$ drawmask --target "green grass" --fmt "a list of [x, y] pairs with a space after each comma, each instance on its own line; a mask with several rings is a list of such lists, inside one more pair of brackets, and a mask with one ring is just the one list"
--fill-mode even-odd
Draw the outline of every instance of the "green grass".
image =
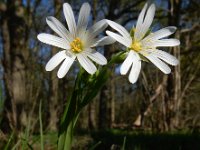
[[[200, 135], [198, 132], [194, 133], [184, 132], [162, 133], [155, 133], [140, 131], [128, 131], [116, 130], [110, 129], [112, 130], [107, 130], [96, 132], [98, 131], [89, 132], [91, 133], [85, 131], [76, 133], [73, 145], [73, 150], [87, 149], [92, 150], [108, 150], [112, 147], [121, 150], [200, 150]], [[57, 150], [57, 132], [47, 132], [42, 133], [43, 139], [44, 149]], [[28, 142], [32, 148], [32, 149], [37, 150], [41, 150], [41, 133], [39, 133], [34, 135], [30, 135]], [[5, 150], [13, 148], [17, 144], [12, 141], [13, 135], [11, 135], [8, 140], [7, 146]], [[25, 148], [30, 149], [30, 147], [28, 146]]]
[[44, 141], [43, 130], [42, 117], [42, 101], [40, 101], [39, 110], [39, 115], [40, 129], [40, 143], [41, 141], [40, 145], [41, 147], [40, 146], [41, 150], [44, 150]]

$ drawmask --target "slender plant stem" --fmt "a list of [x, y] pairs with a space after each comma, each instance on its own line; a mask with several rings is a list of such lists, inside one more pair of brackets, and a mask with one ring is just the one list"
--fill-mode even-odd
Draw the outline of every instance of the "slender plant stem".
[[42, 117], [42, 103], [40, 100], [39, 111], [39, 115], [40, 129], [40, 143], [41, 141], [40, 147], [41, 145], [41, 150], [44, 150], [44, 143], [43, 130]]
[[66, 134], [65, 141], [64, 150], [70, 150], [72, 146], [73, 136], [73, 121], [71, 122], [70, 123], [68, 126]]
[[[70, 98], [68, 100], [62, 117], [61, 120], [59, 131], [58, 144], [58, 150], [70, 150], [72, 146], [74, 129], [78, 118], [80, 113], [85, 106], [92, 101], [95, 96], [97, 95], [104, 83], [106, 83], [109, 72], [108, 71], [108, 67], [102, 67], [99, 72], [93, 76], [89, 76], [85, 78], [85, 76], [83, 79], [84, 72], [85, 71], [81, 68], [76, 78], [73, 91]], [[108, 66], [112, 64], [117, 58], [118, 57], [122, 55], [124, 53], [119, 53], [118, 55], [112, 58], [108, 64]], [[89, 89], [90, 90], [85, 91], [83, 90], [85, 89]]]

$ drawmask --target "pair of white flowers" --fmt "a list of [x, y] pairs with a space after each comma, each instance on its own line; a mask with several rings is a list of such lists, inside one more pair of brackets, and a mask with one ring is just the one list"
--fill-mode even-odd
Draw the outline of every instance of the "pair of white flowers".
[[[63, 6], [64, 15], [68, 26], [68, 31], [55, 17], [47, 17], [46, 21], [50, 28], [56, 32], [60, 37], [55, 36], [50, 34], [42, 33], [38, 35], [38, 39], [42, 42], [48, 44], [64, 49], [59, 52], [52, 57], [47, 64], [45, 69], [50, 72], [62, 62], [57, 74], [58, 78], [63, 78], [69, 70], [75, 60], [77, 60], [84, 69], [90, 74], [94, 74], [97, 70], [96, 66], [91, 62], [93, 61], [100, 65], [107, 65], [107, 59], [100, 53], [95, 50], [94, 51], [94, 47], [107, 45], [115, 42], [116, 41], [127, 47], [126, 52], [127, 56], [121, 66], [120, 71], [121, 74], [124, 75], [130, 70], [129, 77], [129, 81], [134, 84], [137, 80], [141, 69], [141, 55], [145, 57], [166, 74], [170, 74], [171, 70], [168, 65], [163, 62], [165, 62], [169, 64], [174, 66], [178, 64], [178, 60], [173, 56], [156, 48], [158, 47], [175, 46], [180, 44], [179, 40], [175, 39], [161, 39], [174, 33], [177, 27], [171, 26], [167, 27], [159, 30], [151, 34], [149, 28], [152, 23], [154, 17], [155, 11], [155, 4], [148, 4], [147, 2], [139, 15], [136, 27], [132, 26], [131, 35], [125, 28], [118, 24], [110, 20], [104, 19], [96, 23], [88, 29], [87, 28], [91, 7], [87, 2], [83, 4], [80, 10], [77, 25], [73, 13], [71, 6], [66, 2]], [[100, 38], [96, 37], [102, 32], [103, 32], [108, 25], [109, 25], [119, 33], [114, 33], [110, 31], [106, 31], [107, 36], [105, 36]]]

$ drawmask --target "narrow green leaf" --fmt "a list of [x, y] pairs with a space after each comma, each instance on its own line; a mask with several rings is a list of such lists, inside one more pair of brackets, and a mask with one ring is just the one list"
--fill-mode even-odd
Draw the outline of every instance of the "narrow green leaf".
[[126, 141], [126, 137], [124, 137], [122, 148], [121, 150], [125, 150]]
[[9, 147], [13, 139], [14, 133], [15, 132], [12, 132], [8, 140], [8, 143], [7, 141], [5, 148], [4, 146], [4, 150], [9, 150]]
[[92, 146], [89, 150], [95, 150], [95, 148], [97, 148], [102, 142], [100, 140], [99, 142]]

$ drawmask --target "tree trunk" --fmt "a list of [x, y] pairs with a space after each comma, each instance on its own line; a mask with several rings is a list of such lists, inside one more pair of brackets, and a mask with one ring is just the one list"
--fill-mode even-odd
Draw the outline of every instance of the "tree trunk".
[[[59, 105], [59, 97], [58, 93], [59, 89], [59, 84], [56, 71], [53, 71], [50, 75], [50, 85], [49, 102], [49, 123], [48, 127], [51, 131], [55, 131], [57, 130], [58, 120], [58, 112], [57, 112]], [[56, 18], [60, 18], [60, 14], [62, 6], [62, 1], [60, 0], [54, 0], [54, 9], [55, 7], [54, 13]], [[59, 50], [57, 47], [53, 47], [52, 50], [52, 55], [51, 57], [56, 54]]]
[[5, 107], [4, 120], [10, 121], [3, 124], [7, 127], [6, 128], [10, 127], [17, 130], [20, 130], [22, 126], [22, 120], [24, 119], [22, 116], [22, 112], [25, 112], [25, 108], [24, 105], [27, 101], [26, 96], [26, 67], [25, 62], [28, 55], [28, 50], [25, 49], [26, 46], [25, 43], [27, 36], [24, 35], [26, 27], [25, 21], [23, 17], [24, 15], [24, 8], [19, 0], [17, 4], [15, 0], [8, 0], [7, 3], [6, 10], [2, 13], [1, 24], [2, 35], [3, 43], [3, 62], [4, 72], [5, 86], [7, 90], [7, 94], [8, 94], [6, 98]]
[[[166, 120], [169, 130], [171, 130], [178, 127], [179, 121], [179, 110], [181, 101], [180, 96], [181, 98], [181, 86], [180, 67], [180, 63], [179, 65], [175, 67], [174, 71], [168, 76], [167, 77], [167, 88], [166, 86], [167, 94], [165, 95], [166, 109]], [[169, 22], [169, 25], [177, 26], [177, 27], [179, 26], [180, 14], [181, 4], [181, 0], [170, 0], [169, 3], [169, 14], [168, 18]], [[172, 54], [180, 60], [180, 47], [175, 47], [173, 48], [172, 49]], [[175, 37], [179, 39], [179, 32], [177, 32]]]
[[[174, 127], [178, 127], [179, 125], [179, 117], [180, 113], [179, 110], [181, 103], [181, 76], [180, 67], [181, 63], [179, 63], [179, 65], [175, 67], [174, 76], [174, 107], [175, 117], [173, 119], [173, 123]], [[179, 27], [180, 17], [181, 11], [180, 13], [181, 9], [182, 0], [171, 0], [170, 5], [171, 3], [171, 9], [169, 17], [172, 17], [170, 18], [169, 19], [169, 25], [174, 25], [178, 27]], [[178, 47], [174, 47], [173, 50], [173, 54], [180, 62], [180, 46]], [[178, 40], [180, 37], [180, 33], [181, 32], [177, 31], [175, 36]]]

